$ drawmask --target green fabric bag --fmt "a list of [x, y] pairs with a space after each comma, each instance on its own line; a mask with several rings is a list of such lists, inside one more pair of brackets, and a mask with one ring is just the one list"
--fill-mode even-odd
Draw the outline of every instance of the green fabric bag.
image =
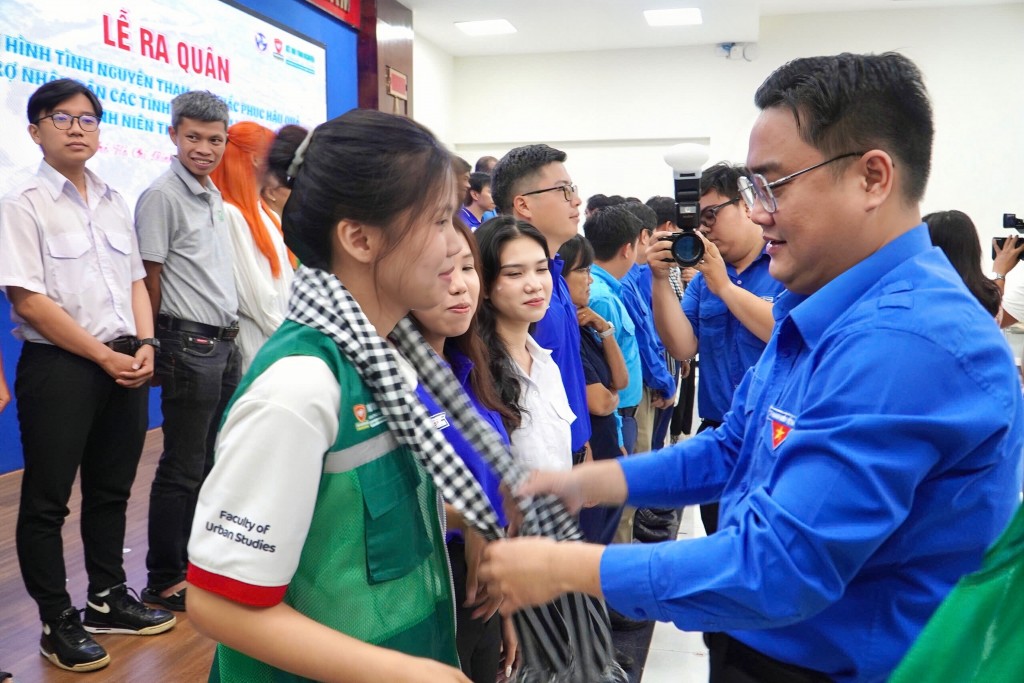
[[1020, 507], [1003, 533], [986, 552], [981, 570], [962, 578], [939, 607], [890, 679], [890, 683], [1021, 683], [1024, 679], [1024, 507]]

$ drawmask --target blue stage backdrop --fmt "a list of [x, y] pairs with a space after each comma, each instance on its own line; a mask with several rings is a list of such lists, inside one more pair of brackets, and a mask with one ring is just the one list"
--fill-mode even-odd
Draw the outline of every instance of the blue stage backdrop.
[[[41, 155], [25, 131], [24, 107], [29, 95], [41, 84], [58, 77], [73, 77], [95, 88], [105, 107], [99, 154], [88, 165], [124, 195], [132, 207], [139, 192], [164, 170], [173, 148], [166, 135], [170, 99], [178, 92], [199, 87], [223, 95], [231, 107], [232, 120], [255, 120], [275, 130], [286, 122], [312, 126], [358, 106], [357, 32], [304, 0], [245, 0], [215, 3], [208, 0], [148, 0], [127, 4], [113, 0], [94, 0], [54, 16], [41, 5], [22, 4], [17, 12], [0, 13], [0, 128], [8, 133], [0, 146], [0, 196], [37, 168]], [[15, 403], [0, 415], [0, 474], [23, 467]], [[12, 390], [21, 343], [12, 336], [8, 301], [0, 296], [0, 347], [3, 353], [5, 375]], [[161, 424], [159, 389], [150, 390], [150, 426]]]

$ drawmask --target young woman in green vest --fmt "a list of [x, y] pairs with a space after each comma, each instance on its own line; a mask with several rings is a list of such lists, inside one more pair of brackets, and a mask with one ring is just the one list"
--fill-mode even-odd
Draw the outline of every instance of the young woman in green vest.
[[411, 395], [417, 384], [416, 370], [383, 342], [410, 310], [434, 307], [446, 298], [459, 245], [451, 221], [457, 207], [450, 155], [425, 128], [405, 118], [358, 109], [320, 125], [297, 153], [292, 165], [293, 193], [282, 218], [287, 243], [304, 265], [296, 275], [287, 320], [259, 352], [228, 409], [218, 440], [216, 463], [201, 492], [189, 547], [189, 617], [198, 630], [219, 642], [210, 678], [217, 681], [371, 681], [439, 683], [469, 681], [457, 668], [452, 597], [437, 491], [393, 413], [393, 394], [376, 394], [380, 375]]

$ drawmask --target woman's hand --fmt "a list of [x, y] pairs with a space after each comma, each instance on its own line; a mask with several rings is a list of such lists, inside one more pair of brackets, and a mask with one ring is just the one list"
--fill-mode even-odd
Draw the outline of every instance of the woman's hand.
[[611, 326], [606, 320], [595, 312], [589, 307], [577, 308], [577, 320], [580, 327], [590, 327], [599, 333], [603, 333]]

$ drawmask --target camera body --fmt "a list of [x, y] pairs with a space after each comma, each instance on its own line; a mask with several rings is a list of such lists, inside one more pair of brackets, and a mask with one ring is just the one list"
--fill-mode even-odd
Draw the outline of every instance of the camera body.
[[676, 263], [683, 267], [692, 267], [701, 261], [705, 252], [704, 244], [697, 232], [699, 227], [700, 205], [700, 173], [676, 172], [674, 176], [674, 182], [676, 209], [676, 225], [682, 231], [664, 238], [672, 243], [671, 252]]
[[[1008, 213], [1003, 213], [1003, 228], [1008, 229], [1015, 230], [1019, 233], [1024, 234], [1024, 219], [1017, 218], [1016, 214]], [[1007, 237], [993, 239], [994, 243], [1001, 249], [1004, 247]], [[1019, 247], [1024, 239], [1024, 237], [1016, 237], [1014, 247]], [[993, 245], [992, 254], [992, 258], [996, 259], [996, 247]], [[1018, 258], [1018, 260], [1024, 261], [1024, 252]]]

